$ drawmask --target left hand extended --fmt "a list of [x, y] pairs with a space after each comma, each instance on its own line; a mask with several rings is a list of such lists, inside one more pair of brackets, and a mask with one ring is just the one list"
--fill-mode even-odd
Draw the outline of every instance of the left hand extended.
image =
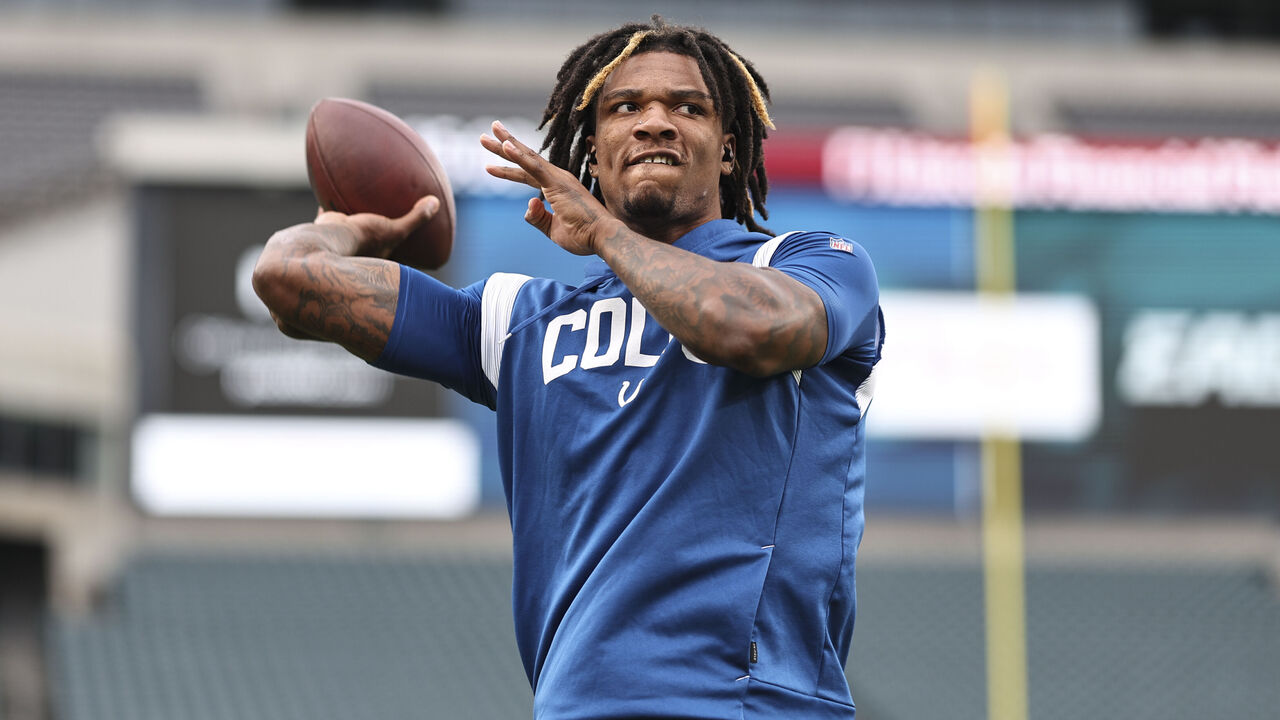
[[611, 224], [620, 223], [573, 174], [553, 164], [515, 138], [500, 122], [495, 121], [492, 126], [494, 136], [482, 135], [481, 143], [484, 148], [505, 160], [515, 163], [516, 167], [488, 165], [485, 170], [490, 174], [502, 179], [525, 184], [540, 190], [551, 207], [550, 212], [538, 197], [531, 198], [524, 218], [561, 247], [577, 255], [594, 254], [596, 238], [609, 230]]

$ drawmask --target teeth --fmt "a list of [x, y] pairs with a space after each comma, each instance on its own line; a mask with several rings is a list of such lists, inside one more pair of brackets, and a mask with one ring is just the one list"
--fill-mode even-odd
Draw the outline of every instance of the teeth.
[[643, 164], [658, 164], [675, 165], [672, 159], [665, 157], [647, 157], [640, 162]]

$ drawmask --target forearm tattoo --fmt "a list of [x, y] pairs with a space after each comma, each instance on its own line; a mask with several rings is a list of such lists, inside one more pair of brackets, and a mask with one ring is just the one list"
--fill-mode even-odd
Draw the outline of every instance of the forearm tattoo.
[[606, 260], [651, 314], [668, 331], [702, 359], [768, 374], [816, 365], [825, 352], [827, 338], [826, 315], [820, 299], [813, 290], [776, 270], [739, 263], [719, 263], [643, 237], [623, 228], [599, 245], [608, 249]]

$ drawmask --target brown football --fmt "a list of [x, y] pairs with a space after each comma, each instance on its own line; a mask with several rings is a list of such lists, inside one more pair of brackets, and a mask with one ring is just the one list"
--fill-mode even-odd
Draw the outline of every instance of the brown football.
[[354, 99], [324, 98], [311, 109], [306, 132], [306, 159], [310, 185], [321, 207], [349, 214], [369, 212], [391, 217], [403, 216], [424, 195], [437, 195], [442, 206], [431, 220], [408, 238], [391, 254], [390, 259], [422, 269], [437, 269], [449, 259], [453, 245], [455, 222], [455, 206], [450, 184], [443, 166], [422, 137], [401, 119], [384, 109]]

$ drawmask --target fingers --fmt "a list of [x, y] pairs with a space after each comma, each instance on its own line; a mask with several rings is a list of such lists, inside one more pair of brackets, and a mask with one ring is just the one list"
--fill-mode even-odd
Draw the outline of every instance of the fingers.
[[[528, 185], [536, 189], [541, 189], [541, 185], [534, 181], [527, 171], [519, 167], [492, 165], [486, 165], [485, 170], [491, 175], [500, 179]], [[504, 143], [484, 133], [480, 139], [482, 147], [505, 160], [516, 162], [516, 160], [509, 156], [504, 148]], [[500, 132], [497, 128], [501, 128], [503, 134], [510, 138], [510, 134], [500, 123], [495, 121], [492, 126], [496, 135]]]
[[313, 222], [317, 224], [340, 223], [345, 223], [350, 216], [336, 211], [329, 211], [322, 208]]
[[[481, 145], [488, 151], [507, 160], [502, 148], [502, 142], [486, 134], [482, 134], [480, 138]], [[495, 121], [494, 125], [498, 125]]]
[[548, 162], [536, 152], [515, 138], [500, 121], [494, 121], [491, 127], [494, 136], [482, 135], [481, 142], [483, 147], [498, 156], [519, 166], [526, 173], [518, 178], [509, 176], [505, 173], [494, 172], [494, 169], [503, 169], [497, 166], [486, 167], [486, 170], [496, 177], [524, 183], [536, 188], [542, 188], [547, 178]]
[[341, 222], [345, 220], [348, 216], [347, 214], [320, 206], [317, 209], [317, 213], [313, 223], [320, 224], [326, 223]]
[[525, 184], [536, 189], [541, 189], [541, 186], [528, 175], [523, 169], [516, 167], [487, 165], [485, 169], [489, 174], [500, 179]]
[[495, 137], [491, 137], [487, 134], [482, 134], [480, 139], [483, 147], [490, 152], [508, 161], [517, 163], [521, 162], [515, 156], [519, 154], [519, 147], [514, 142], [514, 136], [502, 126], [500, 122], [495, 121], [492, 125], [492, 131]]
[[509, 141], [519, 149], [529, 150], [528, 148], [518, 141], [512, 133], [499, 121], [495, 120], [491, 126], [492, 131], [497, 141], [505, 146]]

